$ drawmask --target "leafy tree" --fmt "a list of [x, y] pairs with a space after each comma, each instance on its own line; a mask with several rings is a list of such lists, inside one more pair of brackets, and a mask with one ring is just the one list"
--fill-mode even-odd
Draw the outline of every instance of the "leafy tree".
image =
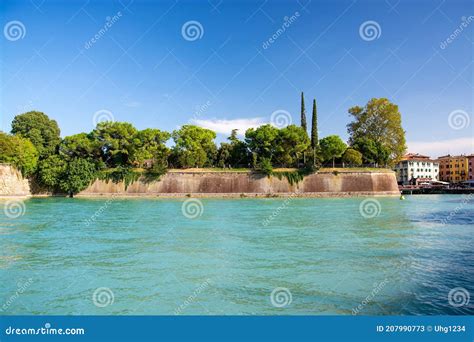
[[171, 137], [170, 133], [156, 129], [149, 128], [137, 132], [134, 138], [133, 145], [134, 145], [133, 156], [133, 161], [140, 164], [147, 159], [153, 159], [153, 166], [160, 168], [167, 167], [167, 159], [170, 153], [169, 149], [165, 144]]
[[221, 168], [224, 168], [225, 166], [230, 164], [230, 160], [232, 152], [232, 145], [229, 143], [221, 143], [221, 144], [218, 150], [217, 157], [217, 166]]
[[384, 146], [380, 143], [378, 143], [371, 139], [366, 137], [358, 137], [353, 143], [351, 147], [356, 150], [362, 153], [362, 159], [364, 164], [383, 165], [387, 165], [390, 161], [390, 157], [391, 153], [388, 147]]
[[96, 172], [95, 165], [91, 162], [85, 159], [75, 158], [68, 163], [66, 168], [61, 178], [59, 183], [61, 190], [65, 191], [71, 196], [85, 189], [96, 177]]
[[302, 91], [301, 96], [301, 126], [304, 130], [306, 133], [307, 131], [306, 112], [305, 107], [304, 99], [304, 95]]
[[58, 155], [52, 155], [47, 158], [40, 161], [38, 168], [38, 179], [40, 183], [53, 190], [59, 189], [61, 180], [64, 176], [67, 166], [67, 162], [62, 158]]
[[268, 176], [272, 175], [273, 171], [273, 168], [271, 160], [268, 158], [262, 158], [259, 164], [259, 165], [258, 169], [262, 172]]
[[91, 137], [99, 143], [100, 149], [102, 152], [102, 157], [104, 161], [109, 167], [126, 166], [132, 166], [132, 161], [133, 153], [136, 148], [134, 139], [137, 133], [136, 129], [132, 124], [124, 122], [114, 122], [108, 121], [98, 123], [97, 127], [93, 130]]
[[101, 148], [100, 143], [94, 139], [92, 134], [81, 133], [74, 135], [65, 137], [61, 142], [59, 146], [59, 152], [66, 160], [70, 160], [76, 158], [82, 158], [91, 160], [96, 160], [100, 159], [102, 151]]
[[318, 135], [317, 113], [316, 99], [313, 99], [312, 121], [311, 138], [311, 147], [315, 150], [317, 149], [318, 143], [319, 142]]
[[273, 158], [277, 151], [276, 142], [279, 135], [279, 130], [275, 127], [269, 124], [265, 124], [256, 128], [250, 128], [246, 131], [245, 136], [245, 141], [250, 152], [255, 155], [255, 162], [254, 167], [261, 161], [265, 158], [272, 162]]
[[351, 166], [358, 166], [362, 165], [362, 154], [358, 151], [351, 148], [347, 148], [342, 157], [342, 161], [347, 164]]
[[246, 145], [244, 141], [239, 140], [237, 136], [237, 129], [234, 129], [228, 139], [230, 142], [230, 151], [229, 164], [233, 167], [246, 166], [246, 167], [250, 164], [251, 160], [249, 152]]
[[[390, 150], [387, 163], [393, 164], [402, 157], [406, 150], [405, 132], [401, 125], [401, 115], [397, 105], [393, 104], [386, 98], [373, 98], [363, 107], [356, 106], [349, 109], [349, 114], [355, 118], [353, 122], [349, 123], [347, 127], [350, 137], [349, 141], [350, 145], [354, 145], [357, 140], [361, 138], [367, 138], [372, 140], [377, 145], [379, 150], [383, 154]], [[375, 159], [384, 159], [383, 156]]]
[[24, 138], [20, 136], [16, 136], [8, 135], [0, 131], [0, 162], [11, 163], [19, 169], [26, 178], [31, 175], [36, 171], [38, 160], [38, 151], [29, 139]]
[[335, 158], [340, 158], [346, 149], [346, 145], [339, 136], [335, 135], [331, 135], [322, 139], [321, 139], [319, 144], [320, 146], [322, 156], [326, 161], [332, 159], [333, 168], [335, 166]]
[[303, 157], [303, 153], [310, 147], [310, 140], [307, 134], [302, 127], [298, 127], [295, 125], [290, 125], [281, 129], [280, 129], [275, 143], [277, 151], [276, 158], [275, 158], [277, 163], [284, 166], [298, 166], [298, 161]]
[[202, 167], [208, 165], [212, 165], [217, 153], [217, 149], [214, 140], [217, 134], [211, 130], [192, 125], [184, 125], [178, 130], [173, 131], [172, 136], [175, 143], [173, 152], [177, 161], [180, 166], [185, 168], [194, 167]]
[[12, 133], [29, 139], [32, 142], [39, 154], [40, 158], [44, 158], [56, 152], [57, 147], [60, 142], [60, 130], [55, 120], [51, 120], [48, 116], [41, 112], [33, 111], [28, 112], [14, 117], [12, 124]]

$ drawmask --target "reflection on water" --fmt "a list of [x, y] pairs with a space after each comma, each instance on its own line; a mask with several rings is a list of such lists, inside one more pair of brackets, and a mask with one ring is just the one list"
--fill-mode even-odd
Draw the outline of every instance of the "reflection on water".
[[[363, 314], [474, 314], [473, 300], [461, 306], [451, 305], [447, 296], [453, 288], [464, 288], [468, 294], [474, 294], [473, 202], [456, 195], [408, 196], [404, 202], [396, 198], [376, 198], [380, 205], [380, 213], [372, 218], [363, 217], [359, 209], [362, 199], [209, 199], [202, 199], [203, 213], [192, 220], [181, 213], [184, 200], [142, 199], [114, 200], [106, 203], [106, 199], [77, 199], [55, 198], [27, 200], [24, 215], [14, 219], [2, 215], [0, 222], [0, 311], [4, 314], [176, 314]], [[287, 291], [281, 308], [270, 294], [278, 287]], [[17, 296], [20, 279], [32, 279], [28, 287]]]

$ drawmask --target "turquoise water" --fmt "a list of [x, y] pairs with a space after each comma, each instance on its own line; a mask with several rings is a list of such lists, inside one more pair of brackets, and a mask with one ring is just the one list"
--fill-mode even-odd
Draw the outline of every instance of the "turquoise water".
[[[404, 202], [396, 198], [378, 198], [362, 207], [363, 198], [341, 199], [204, 199], [184, 205], [185, 200], [143, 199], [87, 199], [51, 198], [26, 200], [16, 219], [2, 213], [0, 220], [0, 314], [206, 314], [243, 314], [247, 315], [302, 314], [316, 315], [323, 314], [474, 314], [474, 209], [472, 197], [452, 195], [408, 196]], [[454, 290], [454, 306], [448, 301], [449, 292], [457, 287], [465, 290]]]

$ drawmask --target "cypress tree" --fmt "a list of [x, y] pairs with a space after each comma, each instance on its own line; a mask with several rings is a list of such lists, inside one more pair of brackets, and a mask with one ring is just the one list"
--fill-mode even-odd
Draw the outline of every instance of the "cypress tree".
[[307, 131], [306, 114], [304, 100], [304, 95], [302, 91], [301, 96], [301, 126], [305, 131], [305, 132]]
[[317, 117], [317, 112], [316, 101], [317, 100], [313, 99], [312, 122], [311, 137], [311, 145], [313, 149], [317, 149], [315, 148], [317, 147], [319, 142], [318, 139]]

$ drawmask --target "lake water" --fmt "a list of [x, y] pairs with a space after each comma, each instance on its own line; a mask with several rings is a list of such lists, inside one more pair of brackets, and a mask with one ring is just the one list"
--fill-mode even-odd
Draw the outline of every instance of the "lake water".
[[0, 218], [0, 314], [145, 314], [185, 314], [243, 314], [247, 315], [302, 314], [390, 315], [399, 314], [474, 314], [474, 197], [452, 195], [408, 196], [403, 202], [397, 198], [352, 199], [207, 199], [195, 200], [175, 199], [81, 199], [58, 198], [30, 199], [15, 209], [11, 202]]

